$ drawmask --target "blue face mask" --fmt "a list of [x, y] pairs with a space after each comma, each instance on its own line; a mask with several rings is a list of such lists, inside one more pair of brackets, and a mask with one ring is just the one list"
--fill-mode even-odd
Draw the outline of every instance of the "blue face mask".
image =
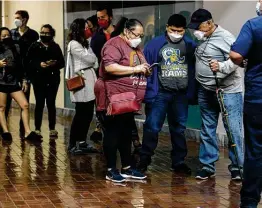
[[261, 9], [260, 11], [261, 3], [259, 2], [257, 2], [256, 7], [256, 12], [258, 16], [261, 16], [262, 14]]

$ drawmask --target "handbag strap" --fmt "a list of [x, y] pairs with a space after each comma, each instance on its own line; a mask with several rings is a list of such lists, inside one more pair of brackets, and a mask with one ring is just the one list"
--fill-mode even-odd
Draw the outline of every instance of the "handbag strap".
[[70, 70], [72, 69], [71, 62], [72, 62], [71, 59], [71, 55], [70, 51], [71, 49], [70, 45], [71, 41], [70, 41], [67, 48], [67, 54], [66, 69], [66, 73], [65, 77], [66, 79], [70, 79], [71, 77], [71, 72]]

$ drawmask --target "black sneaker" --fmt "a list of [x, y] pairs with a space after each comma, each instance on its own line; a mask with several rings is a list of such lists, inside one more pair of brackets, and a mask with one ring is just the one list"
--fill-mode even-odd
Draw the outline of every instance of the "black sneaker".
[[148, 176], [146, 176], [138, 171], [134, 169], [129, 168], [127, 169], [122, 169], [121, 172], [121, 176], [125, 178], [129, 178], [142, 180], [146, 178]]
[[241, 177], [239, 170], [232, 170], [231, 173], [231, 179], [237, 181], [238, 181], [242, 180]]
[[108, 170], [106, 176], [106, 180], [109, 180], [116, 183], [121, 183], [126, 181], [126, 179], [121, 175], [117, 169], [113, 169], [109, 171]]
[[195, 176], [196, 179], [205, 180], [209, 178], [215, 177], [215, 173], [213, 172], [211, 172], [205, 169], [200, 169], [202, 170], [198, 171], [196, 177]]
[[40, 135], [39, 135], [33, 131], [26, 137], [25, 138], [25, 139], [31, 142], [36, 142], [34, 141], [40, 142], [38, 141], [42, 142], [42, 138], [44, 138]]
[[2, 138], [4, 141], [8, 141], [8, 142], [12, 141], [12, 136], [10, 132], [5, 132], [7, 133], [2, 133]]
[[101, 142], [102, 141], [102, 137], [103, 137], [102, 133], [97, 131], [94, 131], [90, 137], [90, 140], [94, 142], [95, 143]]
[[171, 170], [175, 172], [175, 173], [182, 174], [191, 175], [191, 170], [185, 163], [181, 163], [183, 164], [180, 164], [176, 166], [171, 168]]

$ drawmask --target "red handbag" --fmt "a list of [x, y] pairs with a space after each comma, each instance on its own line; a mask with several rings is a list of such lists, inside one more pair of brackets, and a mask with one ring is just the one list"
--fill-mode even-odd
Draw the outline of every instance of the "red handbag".
[[132, 92], [123, 92], [125, 93], [121, 93], [113, 95], [109, 98], [109, 104], [107, 108], [107, 115], [117, 115], [126, 113], [130, 113], [139, 111], [141, 107], [137, 100], [137, 96]]

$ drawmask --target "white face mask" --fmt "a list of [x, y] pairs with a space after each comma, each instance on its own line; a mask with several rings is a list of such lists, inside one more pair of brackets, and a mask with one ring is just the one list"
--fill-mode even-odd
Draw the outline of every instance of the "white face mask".
[[17, 27], [21, 27], [22, 25], [22, 21], [19, 19], [15, 19], [14, 23], [16, 26]]
[[256, 12], [258, 16], [261, 16], [262, 14], [260, 9], [261, 7], [261, 3], [259, 2], [257, 2], [256, 7]]
[[206, 39], [205, 34], [207, 33], [197, 30], [195, 32], [194, 30], [194, 35], [197, 39], [201, 41], [201, 40], [205, 40]]
[[142, 39], [140, 38], [136, 38], [138, 39], [130, 39], [129, 42], [131, 47], [133, 48], [137, 48], [138, 46], [142, 41]]
[[177, 33], [169, 33], [168, 31], [168, 35], [171, 41], [174, 42], [179, 42], [183, 37], [183, 36]]

